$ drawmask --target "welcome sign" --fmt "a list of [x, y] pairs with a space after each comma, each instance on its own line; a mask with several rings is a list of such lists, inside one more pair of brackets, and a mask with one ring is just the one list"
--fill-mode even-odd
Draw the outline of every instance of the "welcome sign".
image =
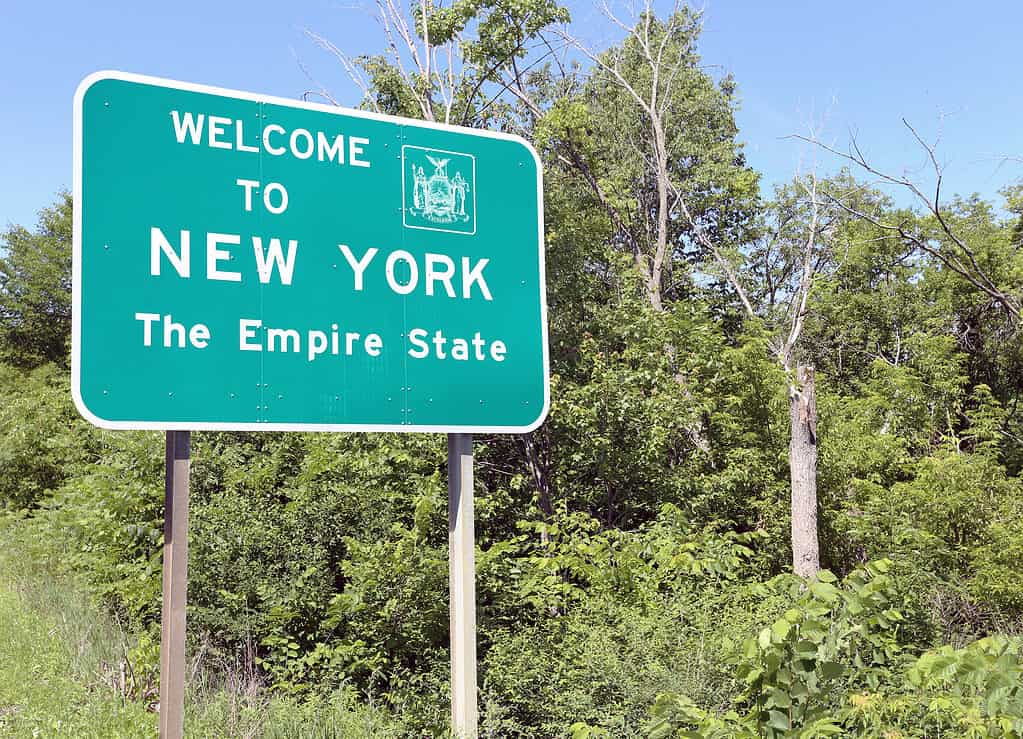
[[540, 425], [550, 405], [542, 227], [542, 171], [533, 148], [516, 136], [434, 124], [115, 72], [101, 72], [84, 79], [75, 96], [73, 393], [81, 413], [106, 428], [522, 432]]

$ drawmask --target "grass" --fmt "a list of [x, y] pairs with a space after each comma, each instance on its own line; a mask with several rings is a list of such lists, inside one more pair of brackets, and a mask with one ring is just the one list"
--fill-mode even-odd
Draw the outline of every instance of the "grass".
[[114, 666], [121, 664], [118, 651], [125, 640], [116, 625], [97, 610], [79, 590], [48, 576], [29, 577], [34, 568], [21, 560], [7, 546], [11, 540], [4, 537], [5, 545], [0, 548], [0, 735], [7, 737], [146, 737], [155, 736], [158, 719], [141, 704], [128, 701], [113, 687]]
[[[125, 656], [138, 650], [138, 640], [125, 633], [113, 618], [90, 598], [86, 588], [61, 573], [32, 547], [32, 556], [20, 537], [19, 521], [0, 518], [0, 736], [7, 738], [148, 739], [158, 734], [158, 716], [152, 709], [155, 686], [141, 684]], [[222, 739], [379, 739], [407, 736], [394, 718], [384, 710], [361, 702], [352, 692], [341, 692], [329, 697], [300, 699], [272, 694], [259, 682], [258, 675], [246, 675], [205, 665], [201, 656], [192, 659], [186, 702], [186, 737]]]

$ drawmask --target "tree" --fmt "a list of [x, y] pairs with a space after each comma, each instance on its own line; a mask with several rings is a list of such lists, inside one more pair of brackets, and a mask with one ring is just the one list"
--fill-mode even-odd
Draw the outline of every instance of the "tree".
[[770, 349], [788, 379], [790, 418], [791, 539], [795, 572], [809, 577], [819, 569], [816, 487], [816, 404], [813, 366], [798, 364], [796, 350], [803, 331], [816, 276], [829, 258], [827, 235], [835, 213], [819, 200], [815, 175], [797, 180], [794, 189], [780, 192], [759, 248], [770, 267], [763, 273], [769, 283], [765, 305], [755, 306], [740, 274], [742, 250], [753, 234], [756, 176], [746, 168], [736, 141], [729, 79], [716, 88], [698, 67], [694, 46], [700, 16], [681, 4], [663, 23], [655, 17], [649, 3], [632, 26], [622, 23], [607, 9], [607, 16], [628, 34], [622, 45], [598, 54], [573, 37], [564, 36], [595, 65], [591, 84], [602, 103], [595, 112], [593, 128], [603, 128], [608, 160], [625, 163], [608, 169], [616, 175], [604, 184], [587, 161], [572, 160], [588, 180], [614, 224], [619, 243], [631, 253], [653, 310], [664, 311], [666, 300], [691, 295], [694, 284], [686, 269], [685, 252], [707, 255], [738, 298], [750, 321], [768, 320], [775, 330]]
[[[789, 465], [791, 485], [791, 537], [793, 569], [798, 576], [811, 577], [821, 568], [817, 519], [817, 416], [815, 371], [813, 366], [799, 362], [799, 346], [807, 319], [812, 309], [811, 298], [821, 271], [835, 262], [836, 208], [829, 208], [822, 201], [816, 172], [797, 178], [791, 186], [777, 189], [775, 198], [766, 211], [760, 239], [749, 251], [726, 250], [703, 229], [697, 228], [696, 234], [711, 256], [712, 264], [736, 294], [749, 319], [754, 322], [765, 321], [772, 332], [768, 347], [787, 378], [790, 408], [789, 419]], [[751, 275], [760, 278], [756, 290], [750, 290], [742, 277]]]
[[607, 18], [627, 35], [621, 43], [599, 54], [568, 33], [562, 36], [592, 62], [593, 68], [579, 101], [588, 108], [585, 120], [566, 121], [557, 159], [579, 171], [613, 222], [613, 239], [621, 250], [630, 255], [643, 281], [646, 297], [653, 310], [664, 310], [668, 302], [693, 294], [686, 266], [700, 231], [712, 235], [721, 243], [736, 244], [746, 239], [755, 214], [757, 175], [747, 166], [736, 138], [734, 84], [728, 76], [718, 84], [701, 69], [696, 44], [701, 28], [701, 15], [679, 2], [667, 19], [658, 20], [649, 2], [631, 24], [623, 21], [605, 7]]
[[[377, 112], [469, 127], [515, 126], [510, 82], [557, 53], [543, 33], [553, 24], [568, 22], [568, 11], [552, 0], [455, 0], [447, 5], [429, 0], [419, 0], [407, 14], [395, 0], [375, 0], [377, 18], [384, 33], [387, 51], [383, 54], [353, 58], [317, 32], [305, 31], [313, 41], [336, 57], [363, 94], [362, 106]], [[326, 89], [317, 83], [317, 90], [308, 92], [338, 104]]]
[[1002, 191], [1009, 217], [1000, 217], [992, 204], [977, 197], [947, 196], [946, 167], [939, 156], [939, 139], [928, 140], [905, 118], [901, 122], [925, 158], [922, 168], [894, 174], [871, 159], [853, 134], [845, 151], [825, 143], [815, 136], [798, 137], [837, 157], [871, 179], [869, 186], [902, 192], [913, 206], [899, 209], [885, 208], [879, 200], [857, 203], [850, 199], [856, 192], [834, 195], [836, 204], [854, 217], [901, 244], [905, 259], [914, 258], [934, 273], [933, 283], [942, 283], [953, 304], [953, 321], [946, 329], [969, 359], [971, 379], [990, 386], [1000, 402], [1012, 409], [1002, 429], [1015, 447], [1006, 453], [1023, 463], [1023, 442], [1019, 441], [1021, 422], [1016, 413], [1023, 390], [1023, 374], [1019, 370], [1023, 349], [1023, 332], [1019, 332], [1023, 302], [1023, 223], [1019, 185], [1007, 187]]
[[850, 163], [882, 185], [898, 188], [908, 193], [916, 204], [923, 209], [923, 218], [905, 210], [900, 218], [886, 218], [875, 211], [860, 209], [838, 197], [835, 202], [851, 214], [868, 222], [880, 229], [897, 235], [909, 247], [934, 259], [998, 305], [1014, 323], [1019, 323], [1021, 312], [1020, 286], [1012, 273], [1006, 275], [997, 263], [987, 263], [978, 252], [978, 246], [958, 227], [956, 214], [959, 198], [950, 203], [943, 201], [944, 167], [937, 155], [938, 142], [927, 142], [909, 122], [903, 119], [903, 124], [924, 152], [933, 181], [933, 191], [907, 174], [896, 175], [883, 170], [867, 158], [855, 136], [851, 136], [848, 151], [842, 151], [820, 141], [816, 136], [798, 137]]
[[[727, 77], [718, 84], [702, 70], [695, 45], [701, 29], [701, 15], [679, 2], [664, 21], [658, 18], [649, 2], [635, 18], [624, 22], [605, 5], [605, 16], [626, 35], [620, 43], [599, 53], [564, 30], [559, 35], [592, 63], [579, 86], [540, 84], [535, 80], [517, 80], [513, 88], [537, 117], [550, 163], [583, 180], [609, 221], [609, 242], [614, 251], [630, 261], [645, 301], [656, 316], [670, 311], [674, 303], [692, 298], [695, 292], [690, 266], [695, 254], [694, 221], [730, 244], [744, 239], [755, 213], [757, 175], [745, 165], [734, 119], [734, 83]], [[678, 359], [677, 347], [667, 344], [663, 349], [675, 366], [675, 381], [690, 400], [690, 412], [678, 420], [694, 448], [709, 459], [713, 458], [704, 417], [696, 402], [693, 383]], [[562, 96], [546, 104], [538, 94], [549, 88]], [[618, 264], [603, 267], [611, 274], [622, 271]]]
[[71, 322], [72, 203], [70, 193], [61, 193], [54, 205], [41, 211], [36, 232], [30, 232], [22, 226], [13, 226], [0, 236], [0, 321], [0, 359], [15, 365], [28, 368], [51, 362], [66, 366], [68, 362]]

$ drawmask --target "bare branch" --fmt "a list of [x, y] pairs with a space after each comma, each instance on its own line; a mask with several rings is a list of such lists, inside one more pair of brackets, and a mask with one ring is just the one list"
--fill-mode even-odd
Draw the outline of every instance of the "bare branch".
[[[860, 148], [855, 136], [850, 134], [850, 151], [843, 152], [813, 137], [793, 136], [852, 163], [875, 177], [882, 183], [903, 188], [911, 193], [938, 225], [939, 235], [934, 239], [918, 232], [908, 230], [903, 223], [888, 223], [847, 205], [841, 198], [832, 199], [847, 212], [880, 228], [897, 234], [904, 242], [933, 257], [997, 303], [1013, 318], [1019, 320], [1020, 308], [1016, 298], [997, 286], [989, 274], [978, 262], [975, 251], [955, 230], [941, 201], [941, 194], [944, 178], [944, 169], [937, 158], [936, 144], [929, 144], [907, 120], [903, 119], [903, 123], [918, 144], [925, 152], [935, 178], [934, 194], [930, 197], [924, 193], [920, 186], [906, 176], [896, 176], [881, 170], [870, 162]], [[948, 247], [941, 245], [942, 238], [948, 241]]]
[[1015, 319], [1020, 319], [1020, 309], [1015, 298], [999, 289], [988, 281], [979, 279], [959, 258], [931, 245], [925, 237], [907, 230], [903, 223], [887, 223], [870, 214], [850, 206], [834, 196], [827, 195], [835, 204], [850, 214], [881, 229], [894, 233], [902, 240], [916, 249], [934, 257], [974, 287], [990, 297]]
[[798, 182], [810, 201], [811, 215], [803, 251], [802, 270], [796, 296], [789, 306], [790, 316], [790, 331], [782, 346], [782, 362], [786, 369], [791, 369], [791, 354], [802, 332], [807, 312], [807, 306], [819, 264], [813, 260], [820, 219], [820, 208], [818, 196], [818, 184], [816, 173], [812, 172], [809, 176], [809, 185], [802, 178]]
[[702, 225], [694, 219], [685, 202], [684, 198], [679, 197], [677, 201], [685, 219], [690, 224], [697, 239], [712, 255], [722, 270], [731, 287], [737, 294], [749, 317], [756, 318], [757, 314], [747, 292], [742, 283], [733, 265], [724, 255], [717, 245], [708, 235]]
[[[362, 92], [362, 102], [369, 101], [375, 112], [380, 112], [379, 107], [371, 94], [369, 85], [361, 71], [349, 56], [328, 40], [307, 28], [302, 32], [317, 45], [335, 57], [342, 65], [350, 79]], [[298, 61], [300, 67], [306, 77], [318, 87], [318, 91], [314, 93], [323, 97], [335, 105], [340, 105], [327, 91], [322, 85], [315, 81], [302, 62]]]

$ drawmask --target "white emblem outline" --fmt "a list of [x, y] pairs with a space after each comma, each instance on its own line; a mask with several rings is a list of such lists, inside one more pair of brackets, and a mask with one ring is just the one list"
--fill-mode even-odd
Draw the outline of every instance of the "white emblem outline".
[[[475, 235], [477, 229], [476, 208], [477, 204], [476, 195], [476, 157], [469, 153], [405, 144], [402, 147], [402, 210], [403, 224], [406, 228], [464, 235], [469, 236]], [[463, 157], [468, 157], [472, 162], [472, 173], [470, 187], [472, 199], [472, 227], [471, 231], [412, 224], [408, 222], [409, 208], [407, 198], [407, 168], [406, 149], [442, 154], [452, 154]]]

